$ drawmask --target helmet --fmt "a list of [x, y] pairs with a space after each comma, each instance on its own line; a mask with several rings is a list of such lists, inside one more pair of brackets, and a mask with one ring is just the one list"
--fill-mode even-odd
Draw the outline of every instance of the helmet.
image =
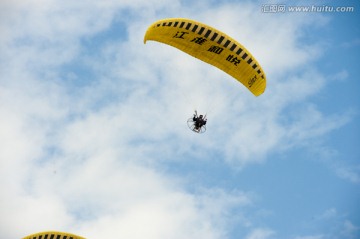
[[200, 118], [203, 118], [203, 115], [200, 115]]

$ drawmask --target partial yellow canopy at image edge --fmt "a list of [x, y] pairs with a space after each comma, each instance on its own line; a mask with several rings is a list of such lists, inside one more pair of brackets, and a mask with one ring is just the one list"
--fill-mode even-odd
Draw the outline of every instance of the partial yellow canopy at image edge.
[[51, 231], [43, 231], [45, 232], [40, 232], [33, 234], [27, 236], [21, 239], [86, 239], [86, 238], [73, 234], [65, 232]]

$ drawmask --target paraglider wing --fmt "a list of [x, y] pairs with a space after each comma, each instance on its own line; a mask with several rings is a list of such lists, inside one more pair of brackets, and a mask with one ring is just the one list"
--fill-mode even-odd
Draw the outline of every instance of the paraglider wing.
[[82, 237], [69, 233], [64, 232], [46, 231], [48, 232], [42, 232], [26, 236], [22, 239], [84, 239], [86, 238]]
[[144, 43], [149, 40], [156, 41], [170, 45], [189, 54], [222, 70], [233, 77], [240, 82], [252, 92], [255, 96], [259, 96], [265, 91], [266, 85], [266, 77], [260, 65], [250, 53], [238, 42], [220, 31], [201, 23], [192, 20], [180, 18], [172, 18], [157, 21], [149, 27], [144, 37]]

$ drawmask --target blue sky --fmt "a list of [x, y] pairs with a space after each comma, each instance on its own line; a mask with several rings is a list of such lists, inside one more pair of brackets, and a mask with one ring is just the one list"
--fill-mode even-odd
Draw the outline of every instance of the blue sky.
[[[0, 2], [0, 177], [1, 195], [0, 238], [14, 239], [45, 230], [67, 231], [91, 239], [124, 238], [139, 239], [179, 238], [233, 239], [354, 239], [360, 237], [360, 154], [359, 97], [360, 51], [360, 1], [195, 1], [133, 0], [103, 1], [8, 0]], [[182, 17], [197, 20], [221, 30], [243, 44], [261, 64], [267, 76], [267, 89], [263, 95], [255, 97], [240, 84], [225, 73], [166, 45], [154, 42], [143, 43], [144, 34], [149, 25], [157, 20], [171, 17]], [[208, 131], [200, 135], [190, 132], [185, 123], [195, 110], [208, 113]], [[290, 6], [353, 7], [353, 12], [289, 12]], [[285, 5], [285, 12], [265, 12], [261, 10], [280, 5]]]

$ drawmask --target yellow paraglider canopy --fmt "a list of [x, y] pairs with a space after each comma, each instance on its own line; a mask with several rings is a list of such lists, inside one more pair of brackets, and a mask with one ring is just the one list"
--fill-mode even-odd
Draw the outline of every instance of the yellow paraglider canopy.
[[266, 77], [264, 72], [260, 65], [250, 53], [238, 42], [220, 31], [201, 23], [192, 20], [180, 18], [171, 18], [154, 22], [148, 29], [144, 38], [144, 44], [148, 40], [158, 41], [175, 47], [193, 56], [218, 68], [229, 74], [240, 82], [252, 92], [255, 96], [259, 96], [265, 91], [266, 85]]
[[84, 239], [86, 238], [82, 237], [69, 233], [63, 232], [50, 231], [46, 231], [48, 232], [42, 232], [26, 236], [22, 239]]

